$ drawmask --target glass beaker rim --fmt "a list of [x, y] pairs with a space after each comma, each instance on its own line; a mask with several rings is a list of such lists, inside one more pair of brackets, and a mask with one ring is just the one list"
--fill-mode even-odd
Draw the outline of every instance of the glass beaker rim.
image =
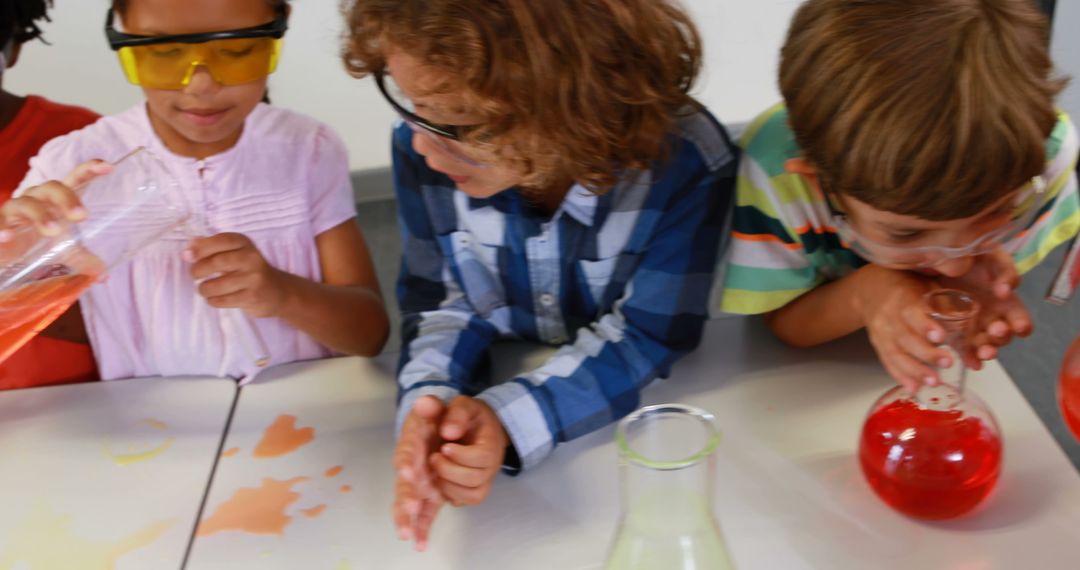
[[[616, 429], [616, 443], [620, 456], [625, 460], [640, 466], [656, 470], [677, 470], [697, 465], [712, 454], [720, 443], [720, 433], [714, 414], [703, 409], [689, 405], [672, 403], [646, 406], [634, 411], [619, 422]], [[648, 458], [634, 450], [627, 437], [630, 426], [641, 421], [665, 415], [677, 415], [697, 420], [705, 429], [708, 435], [707, 440], [700, 450], [684, 458], [673, 460], [657, 460]]]
[[[980, 305], [973, 295], [963, 290], [948, 288], [940, 288], [926, 292], [923, 296], [923, 301], [930, 313], [931, 318], [940, 321], [952, 322], [965, 321], [972, 319], [977, 315], [980, 309]], [[936, 308], [933, 298], [948, 297], [959, 303], [954, 310], [947, 311]]]

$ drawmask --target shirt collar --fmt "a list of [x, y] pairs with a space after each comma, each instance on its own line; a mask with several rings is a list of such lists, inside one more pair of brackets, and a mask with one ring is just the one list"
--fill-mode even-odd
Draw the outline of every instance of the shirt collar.
[[585, 226], [591, 226], [594, 221], [598, 203], [599, 196], [593, 192], [588, 190], [579, 184], [573, 184], [559, 209], [580, 223]]
[[[561, 213], [569, 216], [584, 226], [590, 226], [594, 223], [599, 202], [599, 196], [578, 184], [574, 184], [568, 192], [561, 205], [552, 216], [551, 219], [557, 219]], [[500, 193], [488, 198], [469, 198], [468, 206], [471, 211], [491, 206], [506, 214], [518, 211], [526, 211], [524, 199], [516, 190], [511, 189]]]

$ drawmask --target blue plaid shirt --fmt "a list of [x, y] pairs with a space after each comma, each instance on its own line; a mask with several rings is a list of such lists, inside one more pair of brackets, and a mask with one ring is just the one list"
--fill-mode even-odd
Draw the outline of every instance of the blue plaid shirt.
[[[575, 185], [552, 217], [541, 214], [517, 191], [508, 190], [486, 199], [472, 198], [457, 190], [449, 178], [429, 168], [411, 146], [411, 131], [403, 124], [393, 134], [393, 163], [404, 251], [397, 290], [403, 319], [403, 341], [398, 377], [400, 387], [398, 427], [417, 398], [431, 394], [447, 401], [459, 394], [479, 397], [497, 413], [512, 442], [506, 468], [511, 472], [536, 466], [560, 443], [587, 434], [631, 412], [640, 404], [639, 390], [659, 376], [666, 376], [672, 364], [699, 344], [725, 222], [733, 194], [737, 151], [718, 122], [704, 110], [678, 118], [667, 159], [599, 196]], [[500, 339], [537, 341], [562, 347], [543, 366], [515, 378], [488, 378], [485, 374], [489, 344]]]

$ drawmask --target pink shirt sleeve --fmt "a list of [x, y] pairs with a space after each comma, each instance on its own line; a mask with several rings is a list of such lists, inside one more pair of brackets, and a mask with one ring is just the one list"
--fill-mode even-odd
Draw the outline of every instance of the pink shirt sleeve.
[[339, 137], [329, 127], [320, 126], [315, 142], [310, 171], [311, 221], [315, 235], [321, 234], [356, 216], [355, 204], [346, 149]]

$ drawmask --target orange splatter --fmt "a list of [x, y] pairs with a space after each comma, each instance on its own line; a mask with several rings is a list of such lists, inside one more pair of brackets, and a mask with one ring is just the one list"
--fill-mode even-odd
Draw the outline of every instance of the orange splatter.
[[310, 518], [314, 518], [318, 516], [323, 513], [327, 507], [325, 504], [321, 504], [307, 509], [302, 509], [301, 511], [306, 517]]
[[224, 451], [221, 453], [221, 457], [230, 457], [234, 456], [239, 452], [239, 448], [235, 447], [229, 449]]
[[329, 469], [324, 473], [327, 478], [332, 478], [340, 474], [343, 470], [343, 466], [338, 465]]
[[297, 419], [294, 415], [280, 415], [275, 420], [265, 431], [253, 452], [254, 457], [267, 458], [276, 457], [290, 453], [312, 441], [315, 436], [315, 429], [311, 427], [297, 429], [295, 424]]
[[260, 487], [254, 488], [241, 488], [229, 499], [217, 507], [216, 511], [199, 525], [197, 536], [206, 536], [228, 530], [237, 530], [255, 534], [273, 534], [280, 535], [293, 518], [285, 514], [286, 508], [300, 498], [300, 494], [292, 490], [293, 486], [309, 478], [297, 477], [286, 481], [264, 478]]
[[348, 493], [352, 491], [353, 487], [350, 485], [343, 485], [339, 490], [343, 493]]

